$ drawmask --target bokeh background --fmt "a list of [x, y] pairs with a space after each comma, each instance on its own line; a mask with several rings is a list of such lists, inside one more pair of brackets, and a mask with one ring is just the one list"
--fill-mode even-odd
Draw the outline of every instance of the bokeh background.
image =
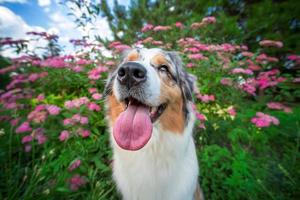
[[78, 0], [40, 0], [36, 1], [20, 0], [0, 0], [0, 167], [0, 199], [120, 199], [111, 176], [112, 154], [109, 143], [109, 134], [106, 127], [103, 90], [108, 73], [117, 66], [122, 52], [133, 47], [156, 47], [171, 51], [175, 51], [181, 56], [185, 69], [197, 77], [196, 87], [194, 93], [194, 108], [197, 119], [194, 134], [200, 166], [200, 174], [199, 181], [203, 189], [206, 199], [276, 199], [300, 199], [300, 152], [300, 70], [300, 1], [294, 0], [236, 0], [190, 1], [166, 0], [162, 1], [150, 0], [106, 0], [100, 1]]

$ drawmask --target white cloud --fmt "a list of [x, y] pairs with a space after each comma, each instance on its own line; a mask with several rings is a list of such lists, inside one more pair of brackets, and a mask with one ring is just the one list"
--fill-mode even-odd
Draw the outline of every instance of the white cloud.
[[17, 15], [9, 9], [5, 7], [1, 6], [0, 7], [0, 25], [1, 23], [0, 30], [0, 37], [10, 37], [18, 39], [26, 37], [26, 32], [31, 31], [45, 31], [45, 29], [41, 27], [37, 26], [31, 26], [26, 23], [21, 17]]
[[45, 7], [50, 6], [51, 2], [51, 0], [38, 0], [38, 5], [42, 7]]
[[27, 3], [27, 0], [0, 0], [0, 3]]
[[[41, 27], [37, 26], [31, 26], [26, 23], [21, 17], [17, 15], [9, 9], [5, 7], [1, 6], [0, 7], [0, 37], [10, 37], [16, 39], [27, 39], [31, 38], [26, 34], [26, 32], [33, 31], [39, 31], [37, 32], [45, 31], [45, 29]], [[2, 55], [9, 56], [17, 56], [10, 51], [6, 51], [4, 52], [0, 52], [4, 54]], [[37, 44], [33, 43], [29, 43], [31, 44], [27, 47], [31, 50], [35, 48]]]

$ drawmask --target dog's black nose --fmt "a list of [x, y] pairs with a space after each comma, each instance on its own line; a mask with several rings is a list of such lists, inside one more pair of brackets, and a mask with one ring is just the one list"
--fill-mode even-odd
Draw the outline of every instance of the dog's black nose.
[[117, 73], [117, 78], [122, 85], [126, 85], [130, 88], [132, 86], [137, 85], [141, 83], [146, 81], [146, 69], [141, 64], [134, 62], [126, 62], [126, 63], [122, 65], [119, 69]]

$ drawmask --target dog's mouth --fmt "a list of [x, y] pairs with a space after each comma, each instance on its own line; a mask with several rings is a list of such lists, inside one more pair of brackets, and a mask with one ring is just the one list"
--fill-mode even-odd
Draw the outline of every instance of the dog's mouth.
[[156, 121], [161, 115], [165, 110], [167, 106], [167, 103], [160, 104], [159, 106], [149, 106], [145, 104], [142, 103], [136, 99], [131, 97], [129, 97], [125, 99], [125, 106], [126, 104], [125, 110], [127, 109], [129, 105], [143, 106], [148, 108], [149, 110], [149, 116], [151, 120], [152, 123], [156, 122]]
[[120, 147], [126, 150], [136, 151], [144, 147], [148, 142], [151, 137], [152, 133], [153, 123], [159, 118], [166, 108], [167, 104], [162, 104], [156, 107], [152, 107], [145, 104], [131, 97], [125, 99], [126, 108], [118, 117], [114, 125], [113, 130], [113, 135], [116, 142]]

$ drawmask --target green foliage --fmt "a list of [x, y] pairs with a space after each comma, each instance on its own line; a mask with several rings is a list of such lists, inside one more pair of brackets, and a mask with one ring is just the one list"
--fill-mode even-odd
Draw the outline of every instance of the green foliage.
[[[71, 1], [81, 12], [76, 22], [81, 29], [88, 23], [92, 23], [99, 13], [107, 17], [116, 40], [131, 45], [140, 40], [145, 47], [159, 47], [180, 53], [185, 69], [197, 78], [194, 99], [198, 121], [195, 126], [194, 135], [200, 167], [200, 182], [206, 198], [215, 200], [222, 199], [238, 200], [243, 199], [300, 199], [300, 169], [299, 151], [300, 141], [300, 89], [297, 80], [300, 74], [298, 61], [287, 60], [286, 56], [299, 52], [299, 3], [291, 1], [202, 1], [132, 1], [128, 8], [120, 5], [115, 1], [113, 11], [105, 0], [99, 5], [86, 1]], [[108, 73], [104, 69], [97, 78], [89, 78], [93, 70], [106, 66], [111, 71], [114, 67], [108, 62], [118, 63], [120, 50], [115, 47], [109, 47], [109, 42], [105, 41], [104, 46], [112, 52], [112, 57], [104, 57], [96, 44], [85, 49], [83, 44], [74, 58], [63, 59], [63, 65], [55, 64], [57, 57], [48, 57], [59, 54], [58, 46], [49, 47], [43, 58], [29, 57], [33, 59], [19, 63], [2, 57], [0, 61], [1, 70], [17, 63], [17, 68], [1, 74], [0, 113], [0, 199], [120, 199], [112, 178], [112, 154], [105, 117], [104, 99], [95, 99], [89, 89], [96, 88], [98, 93], [103, 91]], [[59, 114], [51, 115], [47, 110], [47, 119], [37, 122], [28, 117], [40, 105], [54, 105], [60, 108]], [[97, 111], [90, 109], [87, 103], [69, 109], [66, 103], [84, 97], [101, 108]], [[39, 144], [36, 139], [28, 142], [23, 141], [25, 136], [34, 136], [38, 128], [44, 128], [47, 139], [45, 143]], [[266, 48], [256, 43], [262, 39], [282, 40], [284, 48]], [[151, 30], [141, 33], [141, 28], [147, 23], [171, 26], [169, 31], [155, 31]], [[201, 22], [203, 16], [216, 16], [216, 22], [196, 29], [190, 28], [193, 22]], [[78, 114], [88, 117], [88, 124], [64, 124], [64, 119], [69, 119]], [[252, 121], [260, 111], [267, 114], [272, 123], [263, 126]], [[78, 188], [73, 189], [70, 181], [75, 175], [80, 175], [85, 182]], [[23, 121], [28, 121], [33, 130], [22, 133], [15, 133]], [[196, 44], [210, 50], [197, 50], [198, 58], [192, 59], [193, 54], [188, 48]], [[256, 59], [264, 53], [269, 57], [279, 58], [278, 62], [260, 61]], [[252, 64], [261, 68], [246, 73], [233, 73], [234, 69], [249, 70]], [[26, 80], [8, 89], [11, 83], [18, 79], [16, 74], [24, 76]], [[244, 49], [239, 44], [248, 44], [251, 56], [243, 56]], [[281, 102], [281, 109], [270, 109], [269, 102]], [[62, 130], [68, 130], [71, 136], [66, 140], [60, 139]], [[47, 72], [47, 76], [30, 81], [28, 77]], [[179, 41], [188, 38], [194, 41], [188, 46], [181, 45]], [[80, 129], [90, 130], [90, 135], [84, 138], [79, 132]], [[79, 159], [81, 164], [71, 171], [70, 166]], [[254, 95], [242, 86], [246, 86], [254, 86]], [[270, 78], [260, 78], [265, 73], [276, 73]], [[177, 21], [184, 23], [184, 29], [174, 26]], [[3, 98], [11, 92], [14, 99]], [[231, 82], [227, 84], [220, 83], [226, 78]], [[18, 118], [19, 122], [13, 125], [12, 121]], [[74, 70], [75, 66], [81, 66], [80, 70]], [[152, 42], [143, 42], [150, 37]], [[27, 96], [17, 99], [20, 94]], [[44, 98], [38, 99], [42, 93]]]

